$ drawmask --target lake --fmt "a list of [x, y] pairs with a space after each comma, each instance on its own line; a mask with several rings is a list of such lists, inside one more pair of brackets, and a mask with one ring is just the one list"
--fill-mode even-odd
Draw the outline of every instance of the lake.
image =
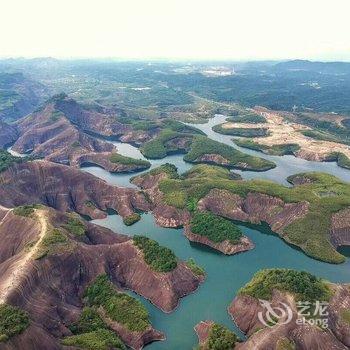
[[[203, 246], [190, 243], [183, 234], [183, 230], [162, 228], [156, 225], [152, 214], [148, 213], [142, 215], [142, 219], [132, 226], [128, 227], [124, 225], [121, 217], [117, 215], [110, 215], [105, 219], [92, 221], [97, 224], [111, 229], [116, 232], [130, 235], [141, 234], [156, 240], [162, 245], [172, 249], [179, 258], [185, 260], [192, 258], [206, 270], [207, 276], [205, 281], [196, 292], [182, 299], [177, 309], [169, 314], [165, 314], [143, 298], [139, 297], [150, 312], [153, 327], [166, 333], [166, 341], [153, 343], [147, 346], [148, 350], [164, 349], [171, 350], [186, 349], [191, 350], [197, 343], [197, 338], [193, 328], [199, 321], [208, 319], [224, 324], [242, 336], [238, 329], [236, 329], [227, 312], [227, 308], [241, 287], [251, 279], [255, 272], [264, 268], [290, 268], [307, 271], [315, 275], [337, 283], [350, 282], [350, 263], [349, 258], [344, 264], [338, 265], [327, 264], [310, 258], [297, 249], [290, 246], [273, 233], [266, 225], [256, 226], [240, 226], [246, 235], [252, 239], [256, 246], [253, 250], [233, 256], [226, 256]], [[230, 145], [244, 152], [271, 160], [277, 164], [276, 168], [266, 172], [234, 171], [246, 179], [261, 178], [272, 180], [287, 185], [286, 177], [296, 173], [308, 171], [319, 171], [333, 174], [346, 181], [350, 181], [350, 171], [339, 167], [334, 163], [324, 163], [308, 161], [291, 156], [270, 156], [254, 151], [241, 148], [232, 143], [232, 137], [218, 134], [211, 130], [212, 126], [224, 122], [226, 116], [216, 116], [207, 123], [195, 126], [205, 132], [210, 138]], [[122, 186], [132, 186], [128, 180], [136, 174], [112, 174], [97, 167], [88, 167], [83, 169], [103, 179], [112, 184]], [[151, 161], [153, 168], [167, 162], [175, 164], [181, 173], [191, 168], [192, 164], [184, 162], [182, 155], [173, 155], [160, 160]], [[130, 145], [117, 142], [113, 142], [121, 154], [137, 158], [145, 159], [137, 148]], [[344, 252], [349, 256], [349, 249], [345, 248]]]

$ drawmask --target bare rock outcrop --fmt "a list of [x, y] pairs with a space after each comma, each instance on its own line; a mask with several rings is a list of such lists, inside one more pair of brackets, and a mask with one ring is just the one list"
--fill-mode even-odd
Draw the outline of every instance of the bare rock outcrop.
[[111, 152], [116, 148], [111, 144], [94, 138], [86, 134], [80, 130], [63, 114], [55, 108], [53, 103], [47, 103], [42, 110], [35, 112], [26, 118], [18, 122], [17, 127], [19, 135], [17, 140], [13, 146], [13, 150], [19, 153], [26, 153], [31, 152], [32, 155], [44, 158], [51, 161], [64, 164], [74, 164], [76, 158], [84, 154], [94, 152]]
[[[175, 269], [167, 273], [154, 272], [143, 258], [143, 253], [133, 244], [133, 240], [126, 236], [117, 234], [108, 229], [83, 221], [86, 234], [77, 236], [65, 227], [68, 217], [66, 213], [43, 207], [35, 210], [40, 212], [45, 223], [45, 230], [41, 222], [37, 221], [35, 215], [31, 217], [22, 217], [9, 210], [0, 223], [0, 240], [7, 244], [0, 244], [0, 292], [4, 299], [2, 301], [19, 307], [28, 312], [32, 324], [29, 328], [0, 346], [1, 349], [11, 350], [23, 348], [28, 349], [62, 349], [60, 339], [71, 334], [68, 326], [77, 321], [84, 305], [83, 300], [84, 291], [100, 274], [107, 274], [118, 290], [130, 289], [148, 299], [157, 307], [170, 313], [177, 305], [181, 298], [197, 289], [202, 279], [193, 274], [186, 264], [179, 262]], [[135, 349], [141, 349], [144, 344], [164, 338], [163, 334], [151, 328], [141, 333], [132, 332], [119, 324], [112, 322], [109, 326], [117, 332], [127, 345]], [[49, 246], [43, 239], [54, 227], [63, 231], [67, 239], [60, 244]], [[20, 266], [21, 270], [16, 279], [10, 281], [9, 271], [15, 272]], [[38, 254], [42, 247], [48, 249], [46, 254]], [[3, 288], [7, 288], [4, 293]]]
[[337, 247], [344, 245], [350, 246], [350, 208], [346, 208], [332, 215], [331, 221], [331, 225], [330, 234], [332, 244]]
[[[207, 237], [192, 233], [190, 229], [190, 225], [191, 215], [189, 211], [185, 209], [179, 209], [164, 203], [163, 195], [158, 186], [159, 182], [167, 177], [167, 173], [161, 172], [153, 175], [150, 173], [139, 176], [134, 179], [133, 183], [138, 186], [147, 193], [148, 196], [153, 205], [152, 212], [158, 225], [162, 227], [175, 228], [180, 227], [184, 227], [184, 235], [192, 242], [204, 244], [225, 254], [231, 255], [246, 251], [254, 248], [254, 245], [248, 237], [243, 236], [238, 244], [233, 244], [227, 240], [219, 243], [216, 243], [208, 239]], [[204, 209], [198, 206], [198, 210]]]
[[209, 334], [210, 330], [214, 324], [214, 322], [210, 320], [205, 320], [207, 321], [202, 321], [195, 326], [194, 329], [197, 335], [199, 342], [199, 346], [205, 346], [209, 337]]
[[273, 231], [283, 235], [283, 229], [294, 221], [303, 217], [307, 214], [309, 205], [307, 202], [291, 203], [285, 203], [279, 198], [259, 193], [250, 193], [244, 198], [225, 190], [212, 189], [209, 194], [199, 201], [198, 206], [199, 210], [209, 210], [215, 214], [223, 216], [234, 220], [250, 222], [256, 224], [263, 222], [268, 223]]
[[107, 184], [106, 182], [92, 175], [71, 167], [46, 161], [32, 161], [15, 165], [4, 172], [0, 174], [0, 204], [6, 207], [14, 207], [27, 204], [40, 203], [62, 211], [74, 211], [82, 215], [86, 215], [94, 219], [107, 217], [105, 211], [108, 209], [112, 209], [118, 212], [118, 214], [124, 217], [130, 216], [136, 210], [146, 211], [150, 210], [150, 205], [143, 193], [131, 188], [121, 188]]
[[[345, 321], [340, 319], [340, 311], [344, 305], [347, 306], [350, 300], [350, 293], [349, 286], [336, 286], [336, 291], [329, 304], [328, 310], [329, 310], [328, 322], [329, 328], [323, 329], [308, 322], [303, 323], [296, 320], [301, 318], [298, 315], [295, 299], [291, 295], [274, 290], [271, 301], [272, 308], [280, 307], [284, 308], [289, 307], [291, 314], [286, 312], [282, 318], [275, 324], [269, 326], [262, 323], [258, 315], [265, 315], [266, 311], [259, 301], [259, 300], [247, 295], [240, 295], [235, 298], [229, 307], [228, 311], [236, 325], [245, 333], [247, 334], [248, 338], [244, 343], [237, 344], [235, 348], [242, 350], [256, 349], [257, 350], [276, 349], [280, 343], [285, 341], [294, 345], [296, 349], [304, 350], [315, 349], [326, 350], [330, 349], [343, 350], [348, 349], [349, 341], [347, 334], [349, 334], [349, 325]], [[346, 300], [341, 305], [337, 304], [339, 300], [340, 296]]]
[[195, 162], [199, 163], [201, 162], [223, 166], [229, 166], [231, 162], [222, 156], [217, 154], [204, 154], [195, 160]]
[[254, 248], [255, 246], [251, 240], [247, 236], [242, 236], [239, 242], [234, 244], [227, 240], [223, 241], [219, 243], [215, 243], [206, 237], [198, 234], [194, 234], [190, 229], [190, 225], [186, 225], [184, 233], [187, 238], [192, 242], [198, 243], [206, 245], [227, 255], [231, 255], [250, 250]]
[[55, 100], [55, 108], [65, 114], [70, 121], [79, 127], [82, 131], [90, 132], [108, 137], [113, 136], [119, 136], [130, 131], [132, 127], [121, 123], [117, 119], [115, 113], [111, 114], [103, 108], [94, 108], [91, 106], [90, 108], [86, 108], [82, 105], [78, 103], [73, 99], [63, 95]]
[[159, 190], [158, 185], [161, 180], [167, 177], [167, 174], [162, 172], [153, 175], [150, 173], [139, 176], [134, 178], [132, 182], [146, 192], [149, 199], [152, 204], [152, 211], [155, 218], [156, 222], [159, 226], [170, 228], [175, 228], [184, 226], [190, 219], [190, 213], [186, 210], [173, 207], [164, 203], [163, 196], [162, 192]]
[[145, 143], [151, 139], [153, 135], [153, 133], [151, 133], [139, 130], [131, 130], [133, 131], [128, 131], [119, 138], [121, 142], [129, 143], [134, 145], [138, 147]]
[[143, 348], [145, 344], [151, 343], [155, 341], [160, 341], [165, 340], [165, 335], [161, 332], [157, 330], [152, 327], [150, 327], [146, 330], [142, 332], [129, 331], [126, 327], [119, 323], [111, 320], [105, 316], [103, 318], [107, 325], [114, 331], [119, 335], [120, 339], [132, 349], [138, 350]]
[[336, 337], [344, 344], [350, 349], [350, 324], [348, 320], [345, 315], [346, 313], [349, 314], [350, 310], [350, 287], [349, 283], [344, 285], [333, 285], [335, 292], [330, 302], [329, 307], [329, 315], [328, 319], [330, 328]]

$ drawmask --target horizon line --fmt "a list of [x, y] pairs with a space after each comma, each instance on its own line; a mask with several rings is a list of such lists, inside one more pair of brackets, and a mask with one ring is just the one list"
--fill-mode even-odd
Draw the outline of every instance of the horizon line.
[[190, 62], [230, 62], [234, 63], [247, 62], [272, 62], [303, 61], [327, 63], [350, 63], [350, 58], [338, 59], [340, 58], [329, 59], [321, 58], [208, 58], [200, 58], [182, 57], [184, 58], [176, 57], [144, 57], [140, 58], [134, 57], [102, 56], [101, 57], [95, 56], [0, 56], [0, 60], [24, 60], [47, 59], [53, 59], [59, 61], [89, 60], [103, 60], [128, 61], [132, 62], [157, 61]]

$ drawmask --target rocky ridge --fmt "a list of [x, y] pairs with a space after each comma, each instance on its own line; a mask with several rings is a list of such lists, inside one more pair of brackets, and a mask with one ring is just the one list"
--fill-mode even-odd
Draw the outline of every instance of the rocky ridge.
[[[158, 185], [161, 180], [167, 178], [167, 174], [161, 172], [154, 175], [150, 173], [139, 176], [133, 179], [133, 183], [138, 186], [144, 191], [145, 191], [152, 204], [152, 212], [158, 225], [164, 227], [171, 228], [184, 227], [184, 234], [190, 241], [206, 245], [223, 253], [224, 254], [230, 255], [246, 251], [254, 248], [254, 245], [248, 237], [243, 236], [238, 244], [233, 244], [228, 241], [227, 240], [216, 244], [204, 236], [192, 233], [190, 229], [190, 225], [191, 215], [189, 211], [185, 209], [181, 209], [165, 204], [162, 192], [159, 189]], [[206, 208], [202, 208], [198, 206], [198, 210], [206, 210]]]
[[314, 349], [327, 350], [331, 349], [342, 350], [350, 349], [350, 325], [345, 322], [341, 317], [341, 309], [350, 307], [350, 290], [348, 285], [334, 285], [334, 294], [329, 303], [328, 310], [329, 314], [327, 317], [329, 328], [323, 329], [310, 323], [300, 324], [296, 321], [298, 317], [296, 302], [293, 296], [276, 290], [273, 293], [271, 304], [274, 308], [287, 304], [292, 312], [292, 318], [290, 322], [285, 323], [286, 317], [279, 320], [275, 325], [268, 327], [259, 320], [258, 314], [266, 312], [259, 300], [247, 295], [240, 295], [235, 298], [229, 307], [228, 311], [236, 325], [249, 337], [243, 344], [238, 344], [234, 349], [245, 350], [251, 349], [262, 350], [275, 348], [284, 340], [294, 345], [296, 349], [305, 350]]
[[[3, 302], [16, 306], [26, 311], [30, 318], [30, 326], [22, 333], [1, 344], [0, 348], [8, 350], [23, 348], [30, 350], [48, 349], [62, 349], [59, 340], [72, 334], [68, 326], [77, 321], [83, 306], [83, 295], [86, 288], [97, 276], [107, 273], [118, 290], [132, 290], [148, 299], [157, 307], [170, 313], [177, 305], [181, 298], [197, 289], [201, 281], [184, 263], [180, 262], [174, 270], [167, 273], [154, 272], [146, 263], [140, 251], [129, 237], [115, 233], [109, 230], [81, 220], [85, 231], [84, 235], [77, 235], [69, 230], [66, 225], [71, 216], [65, 213], [44, 207], [40, 207], [27, 217], [19, 216], [12, 209], [1, 208], [2, 218], [0, 225], [0, 238], [8, 244], [0, 246], [0, 276], [0, 290], [3, 296]], [[108, 325], [116, 331], [123, 341], [133, 349], [141, 349], [145, 343], [165, 338], [161, 333], [150, 328], [144, 332], [136, 334], [117, 322], [112, 322]], [[65, 239], [58, 242], [43, 240], [35, 247], [32, 242], [37, 242], [42, 232], [42, 223], [37, 220], [37, 212], [43, 212], [46, 222], [44, 237], [50, 235], [53, 229], [59, 230]], [[8, 280], [24, 258], [33, 249], [37, 249], [26, 262], [16, 280], [9, 284]]]
[[62, 211], [73, 211], [94, 219], [103, 218], [107, 216], [106, 211], [110, 209], [114, 210], [124, 218], [133, 214], [135, 210], [146, 211], [150, 210], [150, 204], [146, 199], [143, 193], [131, 188], [121, 188], [107, 184], [106, 182], [90, 174], [71, 167], [46, 161], [37, 160], [14, 165], [0, 174], [0, 204], [8, 208], [29, 204], [38, 203], [46, 205]]

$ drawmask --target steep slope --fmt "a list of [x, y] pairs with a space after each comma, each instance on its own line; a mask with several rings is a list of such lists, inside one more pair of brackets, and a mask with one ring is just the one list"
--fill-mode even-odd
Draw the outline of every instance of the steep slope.
[[[19, 153], [29, 153], [33, 156], [45, 159], [54, 162], [79, 167], [88, 164], [92, 164], [101, 167], [110, 172], [133, 172], [147, 169], [150, 165], [149, 163], [141, 160], [125, 157], [117, 153], [116, 147], [110, 143], [90, 135], [92, 131], [96, 134], [101, 134], [105, 136], [114, 135], [119, 133], [119, 129], [123, 131], [123, 127], [119, 128], [120, 124], [115, 121], [115, 117], [85, 109], [73, 100], [67, 98], [64, 94], [55, 96], [49, 100], [39, 109], [27, 117], [17, 122], [16, 129], [19, 132], [10, 141], [16, 141], [11, 149]], [[0, 131], [0, 142], [2, 141]], [[5, 136], [3, 141], [6, 141]]]
[[142, 193], [130, 188], [120, 188], [109, 185], [104, 181], [92, 175], [71, 167], [53, 163], [46, 161], [33, 161], [25, 163], [16, 164], [0, 174], [0, 204], [6, 207], [15, 207], [21, 205], [41, 203], [63, 211], [74, 211], [82, 215], [86, 215], [92, 218], [102, 218], [106, 216], [105, 210], [112, 209], [116, 211], [125, 218], [133, 214], [135, 210], [146, 211], [150, 209], [150, 205], [147, 201]]
[[139, 329], [132, 322], [137, 322], [133, 315], [134, 307], [140, 308], [142, 305], [122, 293], [124, 289], [132, 290], [148, 299], [162, 310], [169, 312], [175, 308], [181, 298], [197, 289], [202, 279], [195, 276], [187, 265], [179, 260], [175, 269], [165, 273], [154, 271], [146, 262], [142, 252], [128, 236], [117, 234], [109, 230], [89, 223], [75, 216], [41, 206], [34, 207], [21, 207], [11, 210], [0, 208], [5, 214], [0, 223], [0, 284], [1, 302], [15, 306], [27, 312], [30, 320], [30, 326], [19, 334], [0, 344], [0, 348], [8, 350], [23, 348], [30, 350], [53, 349], [61, 349], [60, 340], [73, 335], [71, 325], [78, 322], [87, 302], [85, 298], [88, 286], [92, 288], [102, 276], [107, 275], [112, 283], [113, 294], [117, 298], [122, 297], [129, 301], [131, 307], [123, 317], [114, 319], [114, 313], [100, 307], [95, 309], [95, 304], [89, 304], [103, 319], [108, 327], [117, 333], [128, 346], [135, 349], [141, 349], [145, 343], [163, 339], [163, 335], [152, 328], [150, 324]]
[[64, 94], [60, 94], [55, 97], [55, 108], [60, 111], [73, 123], [78, 126], [80, 130], [94, 133], [108, 137], [111, 136], [119, 136], [131, 130], [130, 127], [117, 121], [116, 116], [107, 113], [103, 110], [98, 110], [91, 108], [86, 108]]
[[8, 145], [13, 143], [17, 138], [18, 137], [16, 128], [0, 120], [0, 148], [3, 148]]
[[32, 155], [50, 160], [55, 162], [74, 165], [76, 162], [76, 158], [84, 154], [95, 152], [110, 152], [115, 149], [113, 145], [93, 138], [85, 134], [70, 122], [60, 111], [56, 110], [53, 102], [48, 102], [42, 109], [19, 121], [17, 125], [19, 134], [19, 137], [12, 148], [19, 153], [26, 153], [31, 152]]
[[[36, 214], [36, 218], [34, 228], [38, 232], [35, 243], [27, 250], [24, 253], [14, 264], [14, 268], [10, 268], [6, 270], [3, 276], [1, 284], [0, 300], [0, 304], [5, 303], [7, 299], [9, 294], [13, 290], [19, 288], [21, 283], [26, 275], [26, 270], [30, 261], [34, 258], [37, 253], [48, 230], [47, 223], [45, 216], [43, 211], [38, 211], [34, 214]], [[6, 231], [7, 221], [13, 214], [10, 208], [2, 220], [0, 225], [3, 230]]]
[[[343, 350], [350, 349], [350, 325], [346, 320], [343, 315], [350, 310], [350, 292], [349, 285], [336, 285], [330, 284], [304, 272], [276, 269], [274, 270], [263, 270], [257, 273], [253, 278], [240, 292], [230, 305], [228, 311], [236, 324], [249, 337], [246, 341], [236, 346], [235, 349], [244, 350], [249, 350], [253, 348], [257, 350], [273, 349], [298, 349], [302, 350], [315, 349], [326, 350], [330, 349]], [[315, 307], [318, 301], [327, 305], [325, 311], [319, 311], [322, 309]], [[258, 300], [267, 298], [273, 311], [266, 309], [267, 301]], [[273, 276], [278, 275], [280, 280], [275, 285]], [[261, 296], [266, 290], [270, 295]], [[302, 309], [305, 302], [309, 308]], [[297, 276], [294, 280], [292, 275]], [[306, 284], [310, 288], [305, 288]]]
[[[166, 164], [158, 168], [152, 170], [148, 173], [140, 175], [134, 178], [132, 182], [141, 188], [147, 195], [152, 204], [152, 212], [158, 225], [165, 227], [184, 227], [184, 234], [190, 241], [209, 246], [227, 255], [231, 255], [246, 251], [254, 248], [254, 245], [248, 237], [240, 234], [238, 238], [233, 240], [229, 236], [222, 235], [218, 238], [218, 232], [223, 231], [223, 226], [222, 219], [217, 217], [215, 221], [220, 221], [210, 227], [208, 226], [200, 228], [200, 234], [196, 234], [192, 232], [192, 219], [195, 215], [194, 210], [189, 210], [190, 204], [185, 208], [179, 208], [179, 200], [174, 196], [171, 201], [166, 201], [162, 192], [158, 186], [164, 181], [178, 177], [176, 167], [170, 164]], [[227, 227], [226, 234], [236, 230], [236, 227], [232, 224], [233, 227]], [[211, 240], [207, 235], [209, 230], [214, 231], [215, 238], [211, 237]], [[199, 211], [205, 211], [206, 208], [198, 206]], [[227, 170], [219, 169], [224, 172]]]
[[0, 73], [0, 88], [1, 92], [0, 105], [0, 119], [13, 120], [20, 118], [29, 113], [32, 112], [47, 95], [47, 88], [43, 85], [25, 76], [21, 73]]

